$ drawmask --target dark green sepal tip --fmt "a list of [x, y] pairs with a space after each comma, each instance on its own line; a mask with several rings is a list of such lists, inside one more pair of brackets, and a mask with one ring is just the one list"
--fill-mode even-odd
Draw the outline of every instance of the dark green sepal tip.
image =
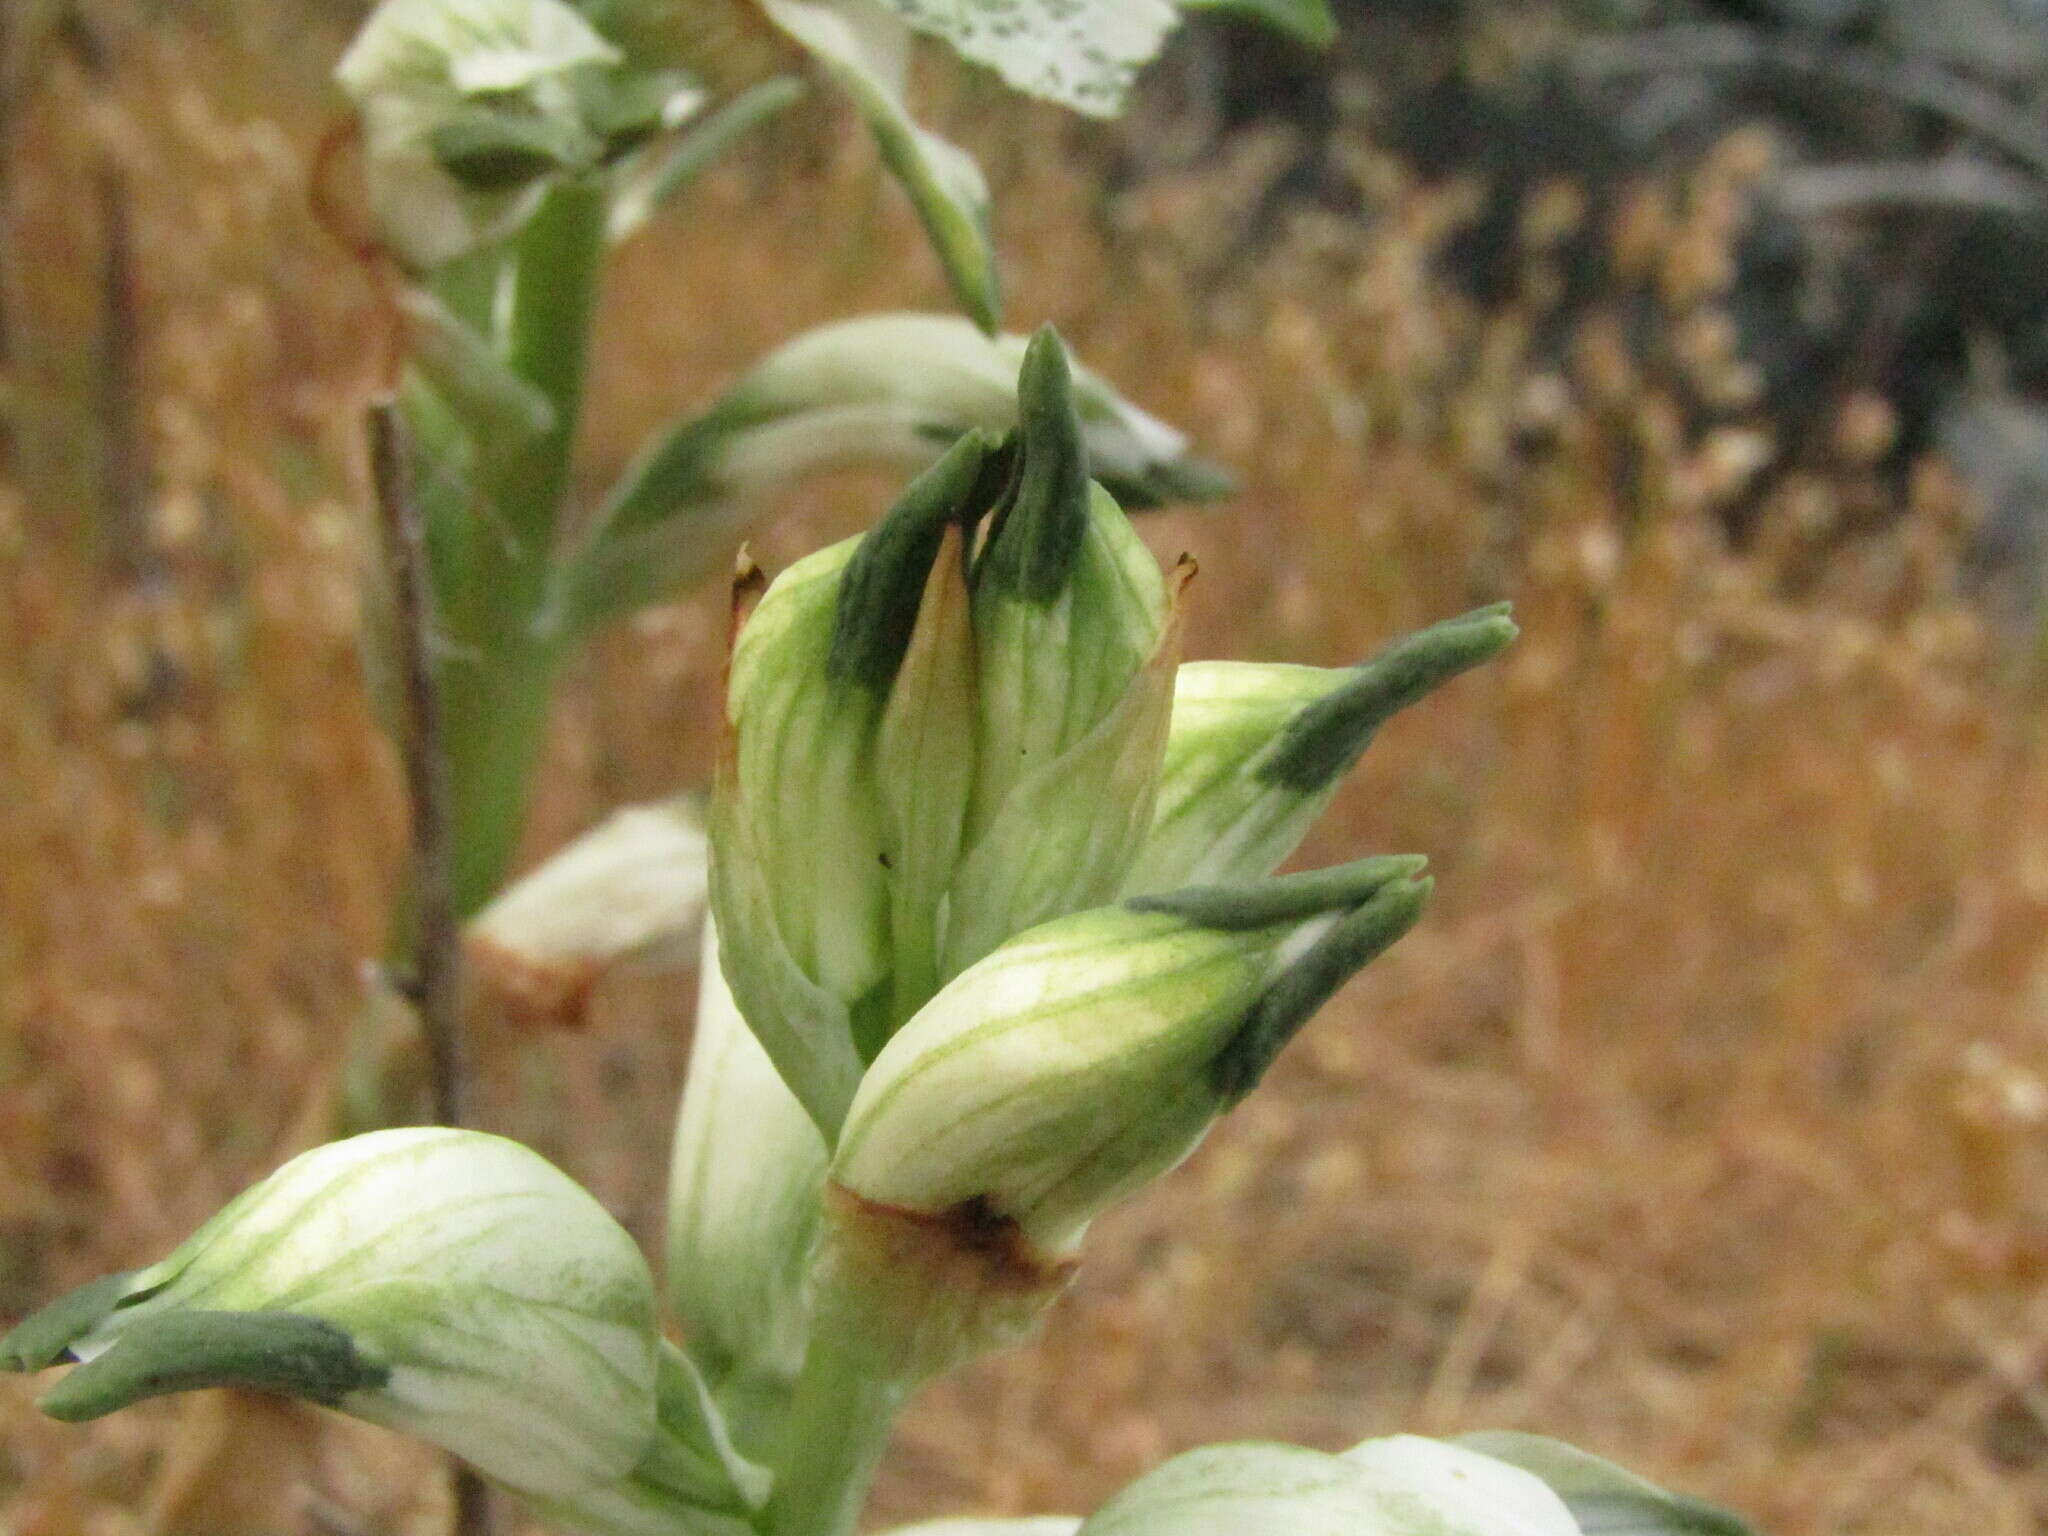
[[1064, 342], [1050, 325], [1033, 336], [1020, 369], [1018, 389], [1020, 468], [1012, 494], [1000, 511], [976, 571], [976, 581], [1036, 604], [1052, 603], [1066, 587], [1088, 526], [1090, 499], [1088, 457], [1073, 397], [1071, 368]]
[[841, 577], [826, 675], [837, 681], [852, 681], [880, 695], [891, 687], [911, 639], [927, 581], [948, 525], [972, 526], [1001, 495], [1009, 473], [1009, 457], [997, 435], [979, 429], [965, 434], [930, 468], [913, 481], [895, 505], [865, 537]]
[[1385, 884], [1355, 910], [1343, 915], [1310, 949], [1286, 968], [1253, 1005], [1236, 1033], [1210, 1065], [1210, 1083], [1226, 1108], [1235, 1105], [1254, 1089], [1281, 1052], [1313, 1015], [1352, 977], [1404, 935], [1417, 923], [1434, 886], [1426, 877]]
[[1505, 602], [1489, 606], [1402, 637], [1379, 654], [1354, 668], [1351, 679], [1328, 695], [1300, 711], [1281, 734], [1270, 757], [1258, 770], [1260, 780], [1303, 794], [1321, 791], [1350, 770], [1388, 719], [1452, 679], [1492, 658], [1514, 640], [1518, 632]]
[[123, 1303], [140, 1299], [149, 1292], [136, 1290], [134, 1271], [105, 1275], [78, 1288], [28, 1316], [0, 1340], [0, 1368], [11, 1372], [40, 1371], [63, 1358], [70, 1345]]
[[203, 1388], [235, 1387], [284, 1395], [332, 1407], [352, 1393], [379, 1388], [389, 1380], [389, 1368], [364, 1356], [344, 1330], [326, 1320], [283, 1312], [169, 1312], [136, 1320], [101, 1354], [67, 1374], [38, 1404], [48, 1416], [68, 1423], [93, 1419], [147, 1398]]
[[1367, 858], [1342, 865], [1274, 877], [1241, 886], [1197, 886], [1131, 898], [1125, 904], [1131, 911], [1164, 913], [1201, 926], [1222, 931], [1244, 931], [1304, 920], [1359, 905], [1385, 886], [1419, 877], [1428, 861], [1420, 855], [1392, 855]]

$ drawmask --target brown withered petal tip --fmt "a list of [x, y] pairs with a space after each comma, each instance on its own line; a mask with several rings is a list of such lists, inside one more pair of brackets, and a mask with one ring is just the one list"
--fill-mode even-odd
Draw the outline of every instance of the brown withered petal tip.
[[595, 959], [541, 959], [519, 953], [483, 935], [471, 934], [465, 939], [469, 962], [486, 1000], [513, 1026], [526, 1031], [547, 1029], [580, 1032], [590, 1027], [594, 992], [607, 967]]

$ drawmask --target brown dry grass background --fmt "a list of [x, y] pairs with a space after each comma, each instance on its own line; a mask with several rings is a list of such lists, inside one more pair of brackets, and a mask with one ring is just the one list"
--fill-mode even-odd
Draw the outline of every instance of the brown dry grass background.
[[[1869, 469], [1883, 413], [1852, 403], [1835, 454], [1772, 491], [1753, 549], [1730, 553], [1716, 511], [1742, 488], [1750, 440], [1689, 429], [1675, 402], [1682, 376], [1739, 391], [1715, 305], [1757, 147], [1737, 140], [1686, 182], [1643, 191], [1614, 235], [1623, 276], [1672, 317], [1666, 353], [1632, 360], [1596, 313], [1555, 367], [1529, 352], [1549, 284], [1543, 218], [1532, 220], [1526, 303], [1482, 320], [1431, 282], [1427, 261], [1460, 208], [1361, 161], [1380, 219], [1369, 231], [1294, 216], [1221, 286], [1206, 279], [1274, 145], [1108, 202], [1056, 119], [964, 96], [951, 116], [992, 168], [1018, 323], [1054, 317], [1090, 360], [1241, 470], [1249, 490], [1230, 510], [1147, 523], [1159, 550], [1200, 556], [1192, 652], [1344, 662], [1401, 629], [1506, 594], [1526, 632], [1512, 656], [1389, 730], [1309, 853], [1416, 848], [1436, 859], [1441, 897], [1427, 925], [1337, 1002], [1187, 1168], [1099, 1226], [1081, 1279], [1041, 1342], [932, 1390], [908, 1418], [880, 1489], [879, 1514], [1085, 1509], [1160, 1456], [1202, 1440], [1266, 1435], [1334, 1448], [1371, 1433], [1514, 1425], [1563, 1435], [1746, 1510], [1781, 1536], [2034, 1531], [2048, 1515], [2048, 1043], [2048, 784], [2033, 688], [1953, 595], [1964, 498], [1928, 465], [1903, 508]], [[113, 29], [117, 67], [101, 81], [56, 58], [15, 88], [7, 449], [0, 522], [0, 1318], [98, 1272], [154, 1258], [236, 1188], [319, 1135], [379, 931], [401, 833], [394, 772], [357, 696], [353, 571], [365, 530], [354, 420], [367, 381], [362, 282], [304, 211], [309, 152], [335, 108], [318, 83], [339, 38], [290, 12], [205, 8]], [[618, 268], [588, 450], [595, 477], [656, 422], [801, 325], [872, 306], [940, 301], [913, 227], [844, 120], [811, 107], [790, 140], [720, 174]], [[40, 1421], [27, 1382], [0, 1382], [0, 1529], [13, 1536], [439, 1531], [446, 1510], [431, 1460], [374, 1430], [216, 1393], [73, 1429]], [[651, 1237], [693, 990], [685, 976], [608, 987], [588, 1033], [536, 1039], [481, 1021], [487, 1123], [535, 1139]], [[565, 705], [530, 851], [539, 854], [609, 805], [702, 776], [720, 622], [712, 599], [682, 602], [605, 645]], [[99, 177], [118, 175], [135, 225], [137, 417], [149, 475], [140, 506], [109, 506]], [[864, 522], [880, 488], [864, 481], [806, 490], [756, 546], [771, 565]]]

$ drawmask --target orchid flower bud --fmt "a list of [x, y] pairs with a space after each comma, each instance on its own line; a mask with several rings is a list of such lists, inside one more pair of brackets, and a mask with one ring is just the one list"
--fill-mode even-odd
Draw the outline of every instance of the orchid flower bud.
[[1435, 689], [1501, 651], [1517, 634], [1506, 604], [1497, 604], [1407, 635], [1370, 660], [1348, 670], [1233, 662], [1192, 662], [1179, 669], [1154, 821], [1121, 889], [1127, 894], [1169, 890], [1189, 883], [1233, 882], [1267, 876], [1293, 852], [1386, 720]]
[[939, 980], [957, 974], [1010, 936], [1047, 919], [1100, 904], [1114, 895], [1149, 826], [1165, 743], [1178, 641], [1175, 600], [1192, 567], [1163, 581], [1157, 565], [1108, 494], [1092, 485], [1064, 347], [1049, 328], [1034, 339], [1020, 371], [1019, 462], [1014, 483], [974, 568], [972, 613], [975, 651], [974, 777], [957, 873], [951, 885]]
[[891, 975], [889, 820], [875, 754], [895, 676], [914, 638], [922, 590], [952, 521], [989, 498], [990, 443], [978, 433], [964, 440], [910, 487], [894, 511], [871, 534], [824, 550], [787, 569], [743, 621], [730, 662], [726, 741], [714, 795], [711, 900], [723, 935], [725, 972], [741, 1011], [791, 1088], [827, 1135], [836, 1131], [866, 1058], [886, 1033]]
[[1370, 1454], [1337, 1456], [1283, 1444], [1247, 1443], [1204, 1447], [1178, 1456], [1132, 1483], [1081, 1524], [1079, 1536], [1237, 1536], [1254, 1530], [1264, 1536], [1556, 1536], [1581, 1536], [1580, 1528], [1554, 1493], [1535, 1477], [1476, 1453], [1409, 1435], [1368, 1443]]
[[940, 1368], [1019, 1332], [1063, 1286], [1084, 1230], [1099, 1211], [1176, 1165], [1250, 1088], [1309, 1016], [1344, 981], [1413, 926], [1428, 893], [1419, 858], [1377, 859], [1235, 889], [1195, 889], [1090, 911], [1048, 923], [1012, 940], [948, 985], [885, 1046], [859, 1087], [831, 1163], [827, 1252], [840, 1288], [861, 1298], [866, 1329], [913, 1375]]
[[552, 178], [594, 171], [658, 128], [680, 122], [700, 99], [673, 73], [630, 69], [621, 51], [566, 0], [383, 0], [336, 69], [337, 79], [362, 114], [371, 204], [396, 254], [416, 270], [427, 270], [510, 233], [531, 213]]
[[514, 1490], [562, 1496], [624, 1476], [643, 1458], [656, 1434], [656, 1338], [653, 1284], [634, 1242], [587, 1193], [531, 1150], [498, 1137], [460, 1130], [415, 1129], [375, 1132], [307, 1152], [237, 1198], [158, 1265], [93, 1283], [32, 1316], [0, 1343], [0, 1366], [31, 1371], [66, 1359], [83, 1362], [42, 1397], [43, 1410], [60, 1420], [92, 1419], [149, 1396], [208, 1386], [242, 1386], [307, 1399], [439, 1443]]
[[515, 882], [470, 923], [465, 940], [474, 970], [521, 1016], [571, 1028], [584, 1020], [593, 986], [606, 973], [626, 967], [663, 967], [685, 963], [694, 956], [706, 905], [709, 845], [701, 808], [692, 796], [619, 811]]
[[823, 1138], [741, 1017], [722, 972], [715, 924], [705, 924], [695, 1031], [678, 1124], [670, 1181], [665, 1285], [670, 1308], [742, 1447], [759, 1456], [805, 1357], [811, 1317], [807, 1283], [827, 1154]]

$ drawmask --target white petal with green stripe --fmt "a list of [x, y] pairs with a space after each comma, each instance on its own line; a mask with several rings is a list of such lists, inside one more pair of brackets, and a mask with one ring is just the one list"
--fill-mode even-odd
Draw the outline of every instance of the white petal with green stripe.
[[439, 1443], [512, 1488], [564, 1494], [625, 1475], [647, 1450], [655, 1431], [655, 1311], [652, 1279], [634, 1242], [590, 1195], [532, 1151], [502, 1138], [461, 1130], [413, 1129], [373, 1133], [306, 1152], [236, 1199], [167, 1259], [97, 1297], [85, 1314], [62, 1301], [0, 1345], [7, 1364], [32, 1369], [65, 1357], [86, 1362], [45, 1396], [45, 1409], [64, 1418], [96, 1417], [142, 1397], [198, 1385], [251, 1385], [303, 1396]]
[[1055, 1256], [1071, 1253], [1096, 1213], [1186, 1157], [1215, 1119], [1243, 1095], [1329, 992], [1413, 925], [1427, 894], [1418, 859], [1383, 859], [1227, 890], [1194, 891], [1089, 911], [1044, 924], [1010, 941], [945, 987], [887, 1043], [860, 1084], [837, 1147], [830, 1175], [838, 1185], [871, 1206], [938, 1215], [969, 1207], [1014, 1227], [1036, 1251]]

